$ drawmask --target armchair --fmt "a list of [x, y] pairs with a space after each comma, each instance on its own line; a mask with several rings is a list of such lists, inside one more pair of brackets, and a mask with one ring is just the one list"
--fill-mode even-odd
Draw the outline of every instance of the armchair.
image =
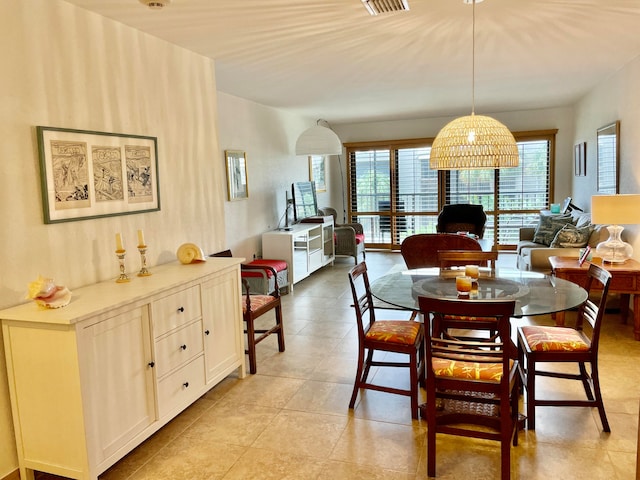
[[334, 232], [335, 256], [350, 256], [354, 258], [356, 266], [358, 263], [358, 256], [361, 252], [364, 260], [366, 256], [365, 251], [364, 232], [362, 224], [358, 223], [337, 224], [337, 212], [334, 208], [328, 207], [324, 207], [317, 212], [321, 215], [333, 216], [334, 222]]
[[482, 205], [466, 204], [453, 204], [451, 205], [444, 205], [438, 217], [437, 228], [437, 233], [455, 233], [459, 231], [467, 231], [478, 236], [478, 238], [483, 238], [486, 221], [486, 216]]

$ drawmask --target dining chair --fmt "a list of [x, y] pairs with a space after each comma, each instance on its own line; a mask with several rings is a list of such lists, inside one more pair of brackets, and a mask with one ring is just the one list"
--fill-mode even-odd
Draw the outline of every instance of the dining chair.
[[473, 265], [486, 266], [490, 266], [492, 270], [495, 270], [498, 255], [498, 251], [489, 251], [451, 250], [438, 250], [438, 259], [440, 268], [449, 268], [455, 266]]
[[[348, 407], [353, 410], [359, 389], [368, 389], [406, 396], [410, 397], [412, 419], [418, 419], [418, 406], [419, 386], [425, 384], [424, 340], [424, 327], [420, 322], [409, 320], [380, 320], [376, 319], [368, 276], [366, 262], [361, 262], [350, 270], [348, 274], [356, 315], [358, 335], [358, 361], [353, 391]], [[409, 369], [410, 384], [408, 389], [402, 389], [368, 382], [371, 367], [382, 367], [404, 367]], [[372, 360], [375, 351], [404, 354], [408, 356], [408, 362]]]
[[499, 332], [490, 342], [485, 341], [463, 340], [453, 337], [433, 334], [425, 340], [427, 372], [426, 387], [427, 399], [421, 410], [427, 421], [427, 472], [430, 477], [436, 476], [436, 437], [438, 433], [499, 441], [501, 448], [501, 479], [510, 479], [511, 444], [517, 446], [518, 400], [522, 376], [518, 360], [515, 356], [510, 338], [510, 317], [514, 314], [515, 300], [503, 301], [451, 300], [419, 296], [420, 309], [433, 331], [439, 331], [438, 323], [446, 316], [464, 317], [470, 313], [493, 319], [493, 324], [486, 326]]
[[449, 250], [459, 250], [482, 251], [482, 247], [478, 241], [472, 238], [462, 235], [447, 233], [440, 233], [436, 234], [418, 234], [409, 236], [405, 238], [401, 245], [401, 254], [408, 269], [431, 267], [440, 267], [440, 262], [438, 256], [438, 251]]
[[[517, 333], [519, 358], [524, 364], [526, 375], [527, 429], [535, 430], [535, 406], [571, 406], [594, 407], [598, 409], [604, 432], [610, 432], [610, 428], [606, 415], [599, 382], [598, 353], [600, 333], [611, 276], [605, 269], [595, 264], [590, 264], [585, 287], [590, 297], [579, 307], [574, 327], [568, 326], [546, 326], [530, 325], [518, 327]], [[541, 399], [536, 397], [536, 379], [539, 375], [564, 379], [578, 380], [582, 382], [587, 399]], [[579, 373], [539, 370], [538, 363], [577, 363]], [[590, 366], [591, 374], [587, 372], [586, 364]]]
[[[280, 292], [277, 272], [273, 266], [255, 264], [251, 265], [241, 264], [241, 280], [243, 288], [242, 302], [243, 318], [245, 326], [244, 332], [247, 338], [247, 347], [245, 351], [249, 358], [249, 372], [254, 375], [257, 371], [257, 358], [256, 345], [272, 334], [277, 334], [279, 352], [285, 352], [285, 343]], [[265, 294], [260, 293], [256, 294], [251, 293], [251, 286], [249, 280], [243, 273], [248, 272], [253, 272], [257, 270], [262, 270], [268, 272], [268, 276], [273, 279], [274, 284], [272, 292]], [[264, 328], [256, 328], [257, 319], [270, 311], [274, 311], [276, 323]], [[230, 249], [210, 255], [212, 257], [228, 257], [232, 256]]]

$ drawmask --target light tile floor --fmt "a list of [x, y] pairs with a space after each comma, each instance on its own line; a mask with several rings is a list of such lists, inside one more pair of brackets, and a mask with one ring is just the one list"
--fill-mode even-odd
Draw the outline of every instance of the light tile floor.
[[[243, 380], [230, 376], [99, 478], [103, 480], [248, 479], [427, 479], [425, 457], [425, 421], [411, 421], [408, 398], [374, 391], [359, 394], [355, 410], [348, 409], [355, 372], [357, 341], [347, 274], [354, 261], [339, 258], [333, 267], [328, 266], [296, 285], [294, 293], [283, 297], [287, 352], [279, 354], [275, 337], [259, 344], [258, 373]], [[597, 412], [584, 408], [538, 407], [536, 432], [520, 431], [518, 447], [512, 448], [512, 478], [527, 480], [556, 478], [573, 479], [635, 479], [638, 406], [640, 391], [640, 343], [633, 340], [632, 325], [622, 325], [616, 312], [605, 317], [600, 356], [603, 393], [612, 434], [602, 433]], [[499, 479], [499, 443], [441, 435], [438, 439], [437, 477], [443, 479]], [[371, 279], [375, 278], [404, 263], [399, 253], [367, 252], [367, 263]], [[538, 390], [561, 396], [581, 389], [557, 385], [561, 380], [541, 379]], [[408, 375], [380, 368], [374, 373], [377, 380], [406, 386]], [[551, 324], [549, 316], [518, 321]], [[499, 264], [509, 265], [513, 255], [502, 254]]]

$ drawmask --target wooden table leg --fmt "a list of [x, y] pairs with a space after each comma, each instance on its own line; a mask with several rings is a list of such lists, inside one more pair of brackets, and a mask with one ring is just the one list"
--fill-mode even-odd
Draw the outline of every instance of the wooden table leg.
[[560, 311], [553, 314], [552, 313], [552, 318], [555, 318], [555, 325], [558, 326], [564, 326], [565, 324], [565, 313], [564, 311]]
[[[630, 294], [620, 294], [620, 314], [623, 324], [626, 324], [628, 319], [629, 309]], [[634, 309], [634, 314], [635, 312], [635, 307]]]
[[634, 294], [633, 312], [634, 316], [634, 336], [635, 340], [640, 340], [640, 294]]

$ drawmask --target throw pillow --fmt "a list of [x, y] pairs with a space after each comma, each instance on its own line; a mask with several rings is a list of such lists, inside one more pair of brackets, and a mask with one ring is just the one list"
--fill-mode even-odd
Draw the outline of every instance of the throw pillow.
[[577, 227], [571, 224], [567, 224], [559, 230], [550, 245], [553, 248], [580, 248], [584, 247], [588, 244], [590, 236], [594, 229], [594, 225], [588, 225], [580, 227]]
[[571, 215], [541, 215], [540, 218], [539, 224], [535, 231], [533, 241], [537, 243], [549, 246], [555, 237], [558, 231], [568, 224], [572, 224], [573, 222]]

